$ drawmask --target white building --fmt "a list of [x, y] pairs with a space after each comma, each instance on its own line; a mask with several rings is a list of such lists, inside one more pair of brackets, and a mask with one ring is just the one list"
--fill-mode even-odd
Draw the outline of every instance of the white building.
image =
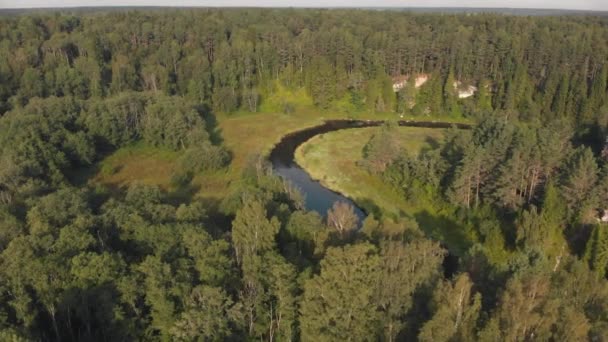
[[478, 88], [474, 86], [471, 85], [467, 86], [463, 86], [462, 82], [458, 81], [457, 81], [453, 83], [454, 88], [458, 91], [458, 97], [461, 99], [472, 97], [478, 90]]
[[[409, 77], [409, 75], [401, 75], [399, 76], [393, 77], [393, 89], [396, 93], [397, 92], [404, 88], [407, 84]], [[420, 75], [416, 76], [415, 83], [415, 88], [419, 88], [423, 85], [428, 81], [429, 77], [427, 74], [418, 74]]]

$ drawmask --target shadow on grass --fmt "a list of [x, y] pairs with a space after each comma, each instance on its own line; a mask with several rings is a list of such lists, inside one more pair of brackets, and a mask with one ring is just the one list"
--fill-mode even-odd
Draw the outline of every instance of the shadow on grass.
[[171, 191], [167, 192], [167, 200], [172, 204], [177, 205], [183, 203], [190, 203], [193, 199], [195, 195], [199, 192], [201, 188], [200, 185], [194, 185], [191, 183], [187, 183], [189, 184], [184, 184], [177, 187]]
[[439, 140], [433, 137], [427, 136], [425, 139], [425, 143], [426, 145], [421, 148], [419, 152], [419, 155], [423, 155], [427, 153], [435, 150], [441, 147], [441, 144]]
[[379, 206], [376, 205], [371, 199], [367, 198], [358, 198], [354, 201], [365, 214], [367, 216], [372, 215], [377, 219], [381, 219], [382, 217], [382, 211]]
[[93, 178], [101, 172], [116, 173], [122, 169], [123, 165], [116, 166], [111, 170], [102, 170], [102, 161], [116, 151], [116, 149], [110, 147], [108, 143], [102, 142], [98, 150], [94, 161], [89, 165], [74, 166], [65, 172], [67, 179], [73, 186], [79, 187], [83, 187]]
[[221, 145], [224, 141], [220, 127], [216, 116], [208, 105], [202, 104], [197, 107], [197, 110], [202, 117], [205, 122], [206, 129], [209, 134], [211, 141], [213, 145]]
[[97, 162], [94, 164], [69, 170], [66, 174], [68, 180], [73, 186], [78, 187], [82, 187], [86, 185], [91, 178], [95, 177], [99, 173], [101, 168], [100, 164]]
[[425, 142], [429, 145], [431, 150], [433, 150], [439, 148], [441, 145], [439, 140], [435, 138], [430, 136], [428, 136], [425, 138]]

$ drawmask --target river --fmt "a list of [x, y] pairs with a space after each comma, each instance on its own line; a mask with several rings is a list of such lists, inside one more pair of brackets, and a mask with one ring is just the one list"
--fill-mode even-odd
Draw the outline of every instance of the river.
[[[313, 180], [308, 173], [295, 162], [295, 151], [302, 144], [317, 135], [339, 130], [378, 126], [382, 125], [384, 121], [360, 120], [329, 120], [323, 124], [285, 135], [271, 152], [269, 158], [276, 174], [289, 181], [300, 190], [305, 197], [307, 210], [313, 210], [324, 216], [336, 201], [342, 201], [351, 204], [354, 208], [361, 222], [366, 216], [363, 210], [356, 205], [352, 200], [323, 186], [320, 182]], [[470, 124], [426, 121], [404, 121], [398, 121], [399, 126], [434, 128], [446, 128], [455, 127], [463, 129], [471, 128]]]

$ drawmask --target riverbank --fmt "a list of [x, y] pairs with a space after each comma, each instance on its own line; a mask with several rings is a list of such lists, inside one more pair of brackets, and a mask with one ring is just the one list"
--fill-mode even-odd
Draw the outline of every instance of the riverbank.
[[[411, 203], [407, 203], [402, 196], [386, 184], [378, 177], [370, 174], [358, 165], [359, 161], [363, 159], [363, 150], [364, 146], [379, 128], [375, 127], [361, 128], [360, 129], [337, 131], [316, 136], [300, 146], [296, 151], [295, 158], [296, 162], [309, 173], [312, 178], [320, 182], [323, 186], [340, 193], [352, 199], [368, 212], [383, 216], [396, 217], [411, 215], [421, 208], [413, 207]], [[430, 148], [434, 145], [440, 143], [443, 138], [444, 130], [440, 129], [411, 127], [400, 127], [399, 132], [399, 140], [403, 148], [412, 155], [418, 154], [423, 148]]]
[[[288, 134], [317, 126], [329, 120], [342, 120], [346, 119], [367, 120], [394, 120], [399, 117], [393, 113], [379, 113], [365, 112], [353, 114], [345, 114], [319, 111], [315, 108], [302, 107], [292, 114], [288, 114], [276, 112], [265, 112], [253, 113], [249, 112], [223, 113], [214, 116], [210, 128], [217, 141], [225, 145], [232, 155], [232, 161], [226, 169], [211, 173], [205, 172], [196, 175], [193, 180], [191, 186], [194, 196], [199, 197], [220, 199], [226, 196], [240, 181], [243, 170], [247, 165], [248, 161], [257, 156], [267, 157], [273, 148]], [[92, 175], [92, 184], [97, 184], [126, 186], [132, 181], [140, 178], [141, 171], [139, 166], [143, 157], [133, 153], [129, 153], [129, 158], [123, 158], [126, 152], [130, 152], [134, 148], [126, 146], [125, 151], [119, 150], [100, 163], [104, 170], [95, 167], [100, 170]], [[168, 191], [174, 190], [171, 185], [171, 171], [173, 167], [173, 162], [164, 157], [165, 151], [159, 150], [157, 157], [152, 146], [142, 146], [146, 151], [145, 162], [153, 167], [146, 168], [145, 183], [158, 185]], [[427, 119], [441, 121], [440, 116]], [[405, 117], [404, 121], [415, 117]], [[106, 172], [109, 168], [113, 172]]]
[[[461, 257], [474, 241], [473, 237], [468, 235], [465, 230], [453, 221], [453, 207], [439, 207], [428, 198], [407, 199], [395, 189], [384, 183], [380, 177], [371, 174], [357, 164], [363, 157], [363, 147], [378, 127], [347, 129], [318, 135], [299, 146], [295, 154], [295, 161], [310, 177], [321, 185], [352, 200], [356, 205], [377, 218], [397, 220], [404, 217], [416, 220], [428, 237], [445, 244], [453, 255]], [[413, 127], [400, 127], [399, 131], [402, 147], [411, 155], [417, 154], [442, 142], [445, 129]]]

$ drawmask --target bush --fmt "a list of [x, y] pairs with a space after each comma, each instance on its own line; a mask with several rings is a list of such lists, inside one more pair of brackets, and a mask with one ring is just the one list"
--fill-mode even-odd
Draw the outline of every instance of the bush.
[[188, 171], [179, 170], [174, 173], [171, 178], [171, 185], [178, 188], [182, 188], [187, 186], [192, 181], [193, 177], [193, 173]]
[[284, 114], [290, 115], [294, 113], [295, 111], [295, 106], [293, 103], [285, 101], [282, 105], [282, 110]]
[[190, 172], [195, 173], [201, 171], [218, 170], [228, 165], [230, 161], [230, 154], [222, 147], [212, 145], [209, 143], [205, 143], [200, 146], [189, 148], [180, 159], [180, 169], [186, 172]]

